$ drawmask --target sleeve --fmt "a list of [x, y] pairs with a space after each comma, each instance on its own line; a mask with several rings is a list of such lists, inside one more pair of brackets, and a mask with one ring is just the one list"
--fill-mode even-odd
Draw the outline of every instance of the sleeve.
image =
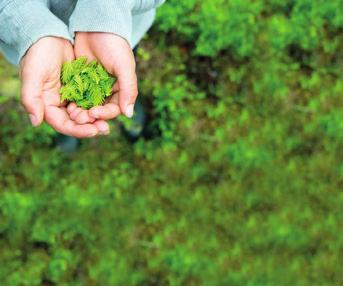
[[54, 36], [64, 38], [72, 42], [73, 40], [69, 33], [68, 27], [48, 9], [47, 5], [45, 0], [0, 0], [0, 49], [4, 52], [6, 57], [14, 64], [18, 64], [22, 57], [33, 43], [45, 36]]
[[104, 32], [117, 34], [127, 40], [132, 47], [132, 32], [133, 15], [141, 14], [153, 9], [162, 4], [165, 0], [100, 0], [96, 1], [90, 0], [78, 0], [74, 11], [69, 21], [70, 34], [74, 37], [76, 31], [95, 32]]
[[144, 13], [155, 8], [156, 8], [161, 5], [166, 1], [164, 0], [137, 0], [139, 1], [134, 1], [135, 3], [133, 10], [133, 14], [139, 14]]

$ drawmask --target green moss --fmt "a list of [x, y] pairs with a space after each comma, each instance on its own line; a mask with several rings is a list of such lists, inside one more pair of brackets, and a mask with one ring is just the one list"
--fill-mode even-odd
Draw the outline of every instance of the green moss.
[[[83, 140], [79, 151], [72, 156], [61, 154], [51, 145], [55, 132], [45, 124], [38, 128], [32, 128], [25, 112], [13, 97], [0, 105], [0, 286], [82, 285], [169, 286], [291, 286], [343, 285], [342, 265], [343, 257], [343, 136], [343, 61], [343, 17], [340, 0], [320, 1], [304, 0], [169, 0], [159, 10], [155, 27], [140, 45], [137, 61], [140, 89], [150, 119], [147, 128], [148, 137], [130, 145], [121, 135], [118, 120], [109, 121], [112, 132], [107, 136]], [[0, 61], [0, 98], [10, 92], [1, 87], [12, 78], [12, 69]], [[121, 118], [122, 124], [131, 124], [127, 119]], [[310, 42], [317, 44], [305, 49]]]
[[63, 85], [60, 90], [61, 97], [61, 101], [67, 100], [75, 103], [82, 108], [88, 109], [94, 106], [102, 105], [107, 97], [112, 94], [112, 88], [115, 80], [104, 68], [101, 64], [96, 61], [94, 61], [87, 63], [87, 57], [81, 57], [71, 62], [65, 62], [63, 65], [61, 75], [61, 81]]

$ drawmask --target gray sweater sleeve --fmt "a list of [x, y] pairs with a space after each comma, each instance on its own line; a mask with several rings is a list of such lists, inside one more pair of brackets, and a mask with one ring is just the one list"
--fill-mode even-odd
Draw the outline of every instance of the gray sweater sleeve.
[[131, 46], [133, 46], [132, 32], [133, 16], [147, 13], [163, 3], [165, 0], [100, 0], [96, 1], [90, 0], [78, 0], [74, 11], [69, 20], [69, 27], [71, 35], [74, 36], [75, 32], [79, 31], [102, 32], [114, 33], [126, 39]]
[[64, 38], [73, 41], [69, 33], [68, 28], [64, 23], [53, 14], [52, 14], [48, 8], [45, 0], [0, 0], [0, 48], [4, 53], [8, 60], [14, 64], [18, 65], [22, 57], [31, 45], [41, 38], [47, 36], [54, 36]]

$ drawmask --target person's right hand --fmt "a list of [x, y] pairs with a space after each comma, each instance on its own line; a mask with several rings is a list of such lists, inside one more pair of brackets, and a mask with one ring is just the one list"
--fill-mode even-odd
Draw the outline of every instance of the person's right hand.
[[88, 124], [79, 124], [71, 119], [64, 104], [61, 103], [59, 91], [61, 86], [60, 79], [61, 68], [64, 62], [74, 60], [74, 53], [72, 44], [67, 40], [55, 37], [44, 37], [31, 46], [20, 62], [19, 74], [22, 82], [21, 99], [23, 105], [29, 114], [30, 119], [33, 126], [39, 126], [44, 120], [57, 131], [63, 134], [79, 138], [92, 137], [98, 135], [109, 133], [109, 124], [103, 120], [88, 120]]

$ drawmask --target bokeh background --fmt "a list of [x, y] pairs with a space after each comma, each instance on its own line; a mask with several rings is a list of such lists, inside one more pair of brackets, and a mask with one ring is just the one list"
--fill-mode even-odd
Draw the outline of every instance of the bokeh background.
[[274, 285], [343, 285], [342, 265], [343, 261], [343, 113], [343, 0], [169, 0], [158, 12], [156, 23], [139, 47], [138, 62], [141, 95], [151, 117], [149, 137], [130, 145], [120, 133], [118, 120], [111, 123], [112, 132], [109, 136], [82, 141], [81, 149], [71, 156], [61, 152], [51, 144], [56, 133], [49, 127], [32, 128], [19, 102], [19, 82], [16, 69], [0, 59], [0, 284], [5, 286], [66, 285], [140, 285], [207, 285], [259, 286]]

